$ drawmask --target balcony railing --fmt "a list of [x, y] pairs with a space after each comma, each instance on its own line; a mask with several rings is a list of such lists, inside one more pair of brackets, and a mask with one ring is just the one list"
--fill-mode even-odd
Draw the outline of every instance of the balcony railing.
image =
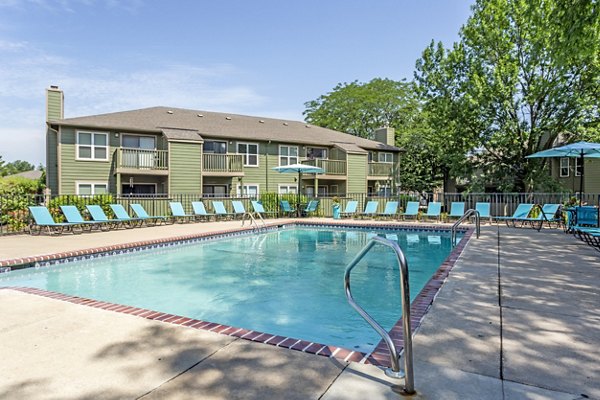
[[324, 174], [333, 175], [346, 175], [347, 171], [346, 165], [346, 161], [338, 160], [312, 159], [314, 160], [306, 160], [302, 161], [302, 164], [314, 166], [324, 169]]
[[118, 152], [119, 167], [122, 168], [146, 170], [168, 170], [168, 150], [150, 150], [142, 149], [120, 148], [119, 147]]
[[243, 155], [235, 154], [213, 154], [209, 153], [207, 154], [203, 154], [203, 172], [213, 172], [232, 173], [243, 172]]
[[392, 168], [393, 164], [389, 163], [373, 162], [369, 162], [368, 167], [368, 176], [382, 176], [387, 177], [391, 175], [392, 175]]

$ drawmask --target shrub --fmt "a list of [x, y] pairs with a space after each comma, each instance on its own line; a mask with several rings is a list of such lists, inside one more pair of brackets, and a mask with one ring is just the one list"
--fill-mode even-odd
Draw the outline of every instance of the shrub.
[[37, 197], [41, 192], [43, 186], [38, 181], [20, 177], [0, 178], [0, 225], [7, 225], [9, 231], [16, 232], [21, 230], [28, 224], [29, 214], [27, 207], [36, 205], [38, 200]]

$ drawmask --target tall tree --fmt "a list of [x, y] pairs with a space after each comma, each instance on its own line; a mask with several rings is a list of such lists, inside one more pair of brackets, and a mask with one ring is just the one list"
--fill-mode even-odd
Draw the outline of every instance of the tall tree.
[[520, 190], [531, 188], [547, 160], [528, 160], [525, 156], [552, 146], [559, 135], [568, 139], [575, 139], [583, 132], [593, 132], [599, 124], [599, 110], [597, 101], [600, 83], [600, 33], [599, 6], [597, 0], [478, 0], [473, 7], [473, 13], [461, 31], [461, 41], [448, 50], [440, 44], [431, 43], [417, 62], [415, 77], [425, 101], [424, 109], [430, 117], [429, 125], [443, 137], [449, 138], [449, 154], [468, 157], [487, 179], [494, 180], [503, 190]]
[[330, 92], [304, 104], [306, 108], [303, 114], [307, 122], [320, 126], [366, 138], [370, 138], [375, 130], [382, 127], [392, 127], [399, 129], [412, 124], [418, 105], [412, 83], [376, 78], [366, 83], [356, 81], [349, 83], [340, 83]]
[[0, 176], [10, 175], [22, 172], [30, 171], [35, 169], [34, 165], [26, 161], [18, 160], [11, 162], [7, 163], [2, 166], [3, 162], [0, 162]]

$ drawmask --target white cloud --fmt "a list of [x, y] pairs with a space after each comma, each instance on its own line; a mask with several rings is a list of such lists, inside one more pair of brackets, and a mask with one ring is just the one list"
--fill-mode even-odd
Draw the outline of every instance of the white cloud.
[[155, 106], [165, 106], [255, 114], [255, 110], [265, 106], [267, 99], [256, 92], [253, 88], [238, 82], [243, 74], [232, 65], [224, 64], [201, 66], [185, 64], [155, 64], [150, 67], [128, 68], [118, 65], [110, 68], [88, 67], [75, 60], [47, 54], [24, 43], [19, 45], [1, 44], [7, 42], [0, 42], [0, 57], [3, 61], [0, 65], [0, 115], [4, 115], [0, 133], [0, 154], [5, 160], [22, 159], [34, 163], [45, 162], [45, 129], [45, 88], [57, 84], [65, 93], [65, 118]]

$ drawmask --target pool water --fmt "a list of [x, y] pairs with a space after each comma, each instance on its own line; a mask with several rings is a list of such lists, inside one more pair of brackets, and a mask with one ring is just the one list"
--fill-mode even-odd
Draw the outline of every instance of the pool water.
[[[367, 352], [372, 350], [380, 338], [374, 331], [348, 304], [343, 289], [344, 269], [374, 234], [385, 234], [388, 239], [396, 240], [405, 253], [409, 263], [411, 299], [416, 296], [451, 251], [450, 235], [441, 232], [363, 230], [292, 227], [260, 234], [221, 239], [73, 262], [51, 267], [15, 271], [1, 275], [0, 286], [19, 286], [32, 287], [77, 296], [149, 309], [232, 326]], [[394, 253], [386, 246], [375, 246], [352, 272], [352, 288], [355, 299], [388, 331], [401, 317], [398, 269]]]

